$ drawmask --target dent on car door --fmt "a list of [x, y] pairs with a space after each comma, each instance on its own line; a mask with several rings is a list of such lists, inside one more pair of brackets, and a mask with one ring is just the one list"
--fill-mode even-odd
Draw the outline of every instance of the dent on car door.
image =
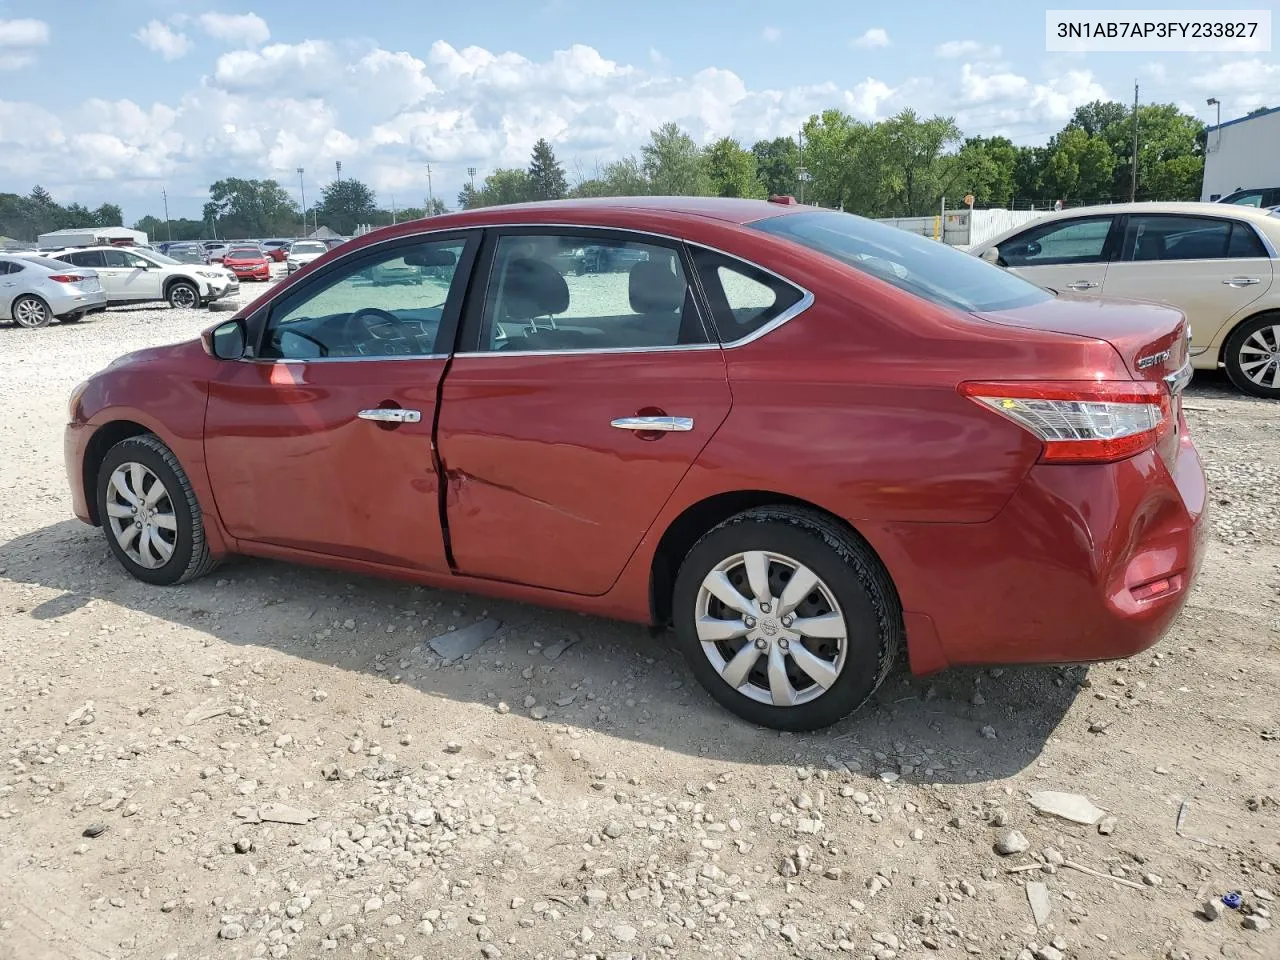
[[[448, 572], [440, 515], [438, 475], [432, 440], [437, 395], [478, 239], [471, 234], [429, 235], [386, 243], [327, 265], [252, 316], [248, 325], [252, 352], [240, 361], [224, 361], [210, 383], [205, 426], [205, 446], [210, 480], [222, 524], [238, 540], [409, 569]], [[369, 268], [382, 264], [423, 270], [423, 284], [381, 284], [369, 279]]]
[[1059, 292], [1090, 296], [1100, 296], [1108, 268], [1108, 261], [1116, 243], [1114, 216], [1104, 215], [1072, 218], [1055, 218], [1048, 222], [1035, 225], [1001, 243], [998, 248], [1000, 261], [1011, 270], [1032, 282]]
[[1203, 353], [1217, 338], [1217, 334], [1234, 317], [1239, 317], [1268, 290], [1273, 281], [1272, 263], [1260, 239], [1249, 224], [1227, 218], [1164, 214], [1134, 214], [1127, 216], [1121, 253], [1111, 265], [1104, 286], [1105, 296], [1152, 300], [1178, 307], [1187, 315], [1192, 333], [1192, 351]]
[[[611, 587], [685, 473], [727, 416], [731, 403], [724, 360], [688, 278], [691, 269], [681, 244], [615, 232], [528, 228], [490, 236], [482, 257], [488, 283], [469, 302], [462, 340], [442, 386], [437, 442], [447, 484], [446, 515], [455, 570], [462, 574], [588, 595], [602, 595]], [[610, 252], [586, 264], [565, 253], [594, 246]]]

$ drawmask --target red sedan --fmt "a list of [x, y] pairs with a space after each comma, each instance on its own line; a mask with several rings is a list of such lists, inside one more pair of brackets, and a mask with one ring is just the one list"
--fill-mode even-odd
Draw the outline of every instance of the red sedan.
[[269, 280], [271, 276], [270, 267], [270, 259], [259, 246], [233, 246], [224, 255], [222, 265], [241, 280]]
[[944, 245], [847, 214], [776, 202], [695, 198], [623, 198], [487, 208], [382, 229], [331, 251], [196, 340], [125, 357], [75, 390], [65, 449], [77, 516], [104, 529], [107, 545], [131, 575], [157, 585], [200, 577], [230, 553], [293, 560], [675, 628], [673, 638], [710, 694], [746, 720], [781, 729], [818, 729], [859, 707], [885, 678], [904, 643], [915, 673], [956, 665], [1095, 661], [1130, 656], [1158, 641], [1184, 605], [1201, 553], [1207, 487], [1180, 405], [1190, 371], [1185, 317], [1167, 307], [1060, 296]]

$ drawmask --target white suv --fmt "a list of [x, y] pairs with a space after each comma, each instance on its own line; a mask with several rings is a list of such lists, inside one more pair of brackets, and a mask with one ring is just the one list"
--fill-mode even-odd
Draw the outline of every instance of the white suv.
[[142, 251], [132, 248], [100, 246], [64, 251], [53, 256], [74, 265], [95, 270], [108, 297], [108, 304], [113, 305], [163, 300], [176, 308], [192, 308], [205, 305], [239, 291], [239, 281], [230, 272], [219, 266], [182, 263], [152, 250]]

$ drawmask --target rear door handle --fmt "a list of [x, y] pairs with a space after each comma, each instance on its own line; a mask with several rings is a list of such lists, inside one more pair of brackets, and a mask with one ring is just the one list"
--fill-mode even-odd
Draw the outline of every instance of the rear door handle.
[[421, 421], [421, 412], [417, 410], [398, 408], [375, 408], [362, 410], [356, 415], [360, 418], [371, 421], [385, 423], [417, 423]]
[[1095, 282], [1081, 280], [1066, 284], [1067, 288], [1078, 291], [1081, 290], [1091, 289], [1100, 285]]
[[693, 418], [666, 416], [636, 416], [613, 419], [610, 425], [615, 428], [634, 431], [647, 432], [687, 432], [693, 430], [694, 422]]
[[1222, 281], [1225, 285], [1229, 285], [1235, 287], [1242, 287], [1256, 284], [1260, 282], [1260, 278], [1252, 277], [1237, 277]]

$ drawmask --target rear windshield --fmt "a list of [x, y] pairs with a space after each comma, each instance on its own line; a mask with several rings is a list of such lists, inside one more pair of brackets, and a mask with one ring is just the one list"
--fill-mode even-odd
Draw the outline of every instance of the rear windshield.
[[312, 241], [304, 243], [294, 243], [291, 247], [291, 252], [300, 253], [310, 253], [317, 252], [322, 253], [327, 252], [328, 248], [324, 243], [317, 241]]
[[20, 264], [34, 264], [45, 268], [59, 274], [66, 273], [68, 265], [66, 261], [43, 257], [31, 256], [25, 256], [15, 260]]
[[970, 312], [986, 312], [1017, 308], [1053, 299], [1050, 293], [1005, 270], [945, 244], [894, 227], [849, 214], [829, 211], [781, 215], [749, 224], [758, 230], [799, 243], [931, 302]]
[[256, 247], [233, 247], [227, 252], [231, 255], [244, 256], [256, 256], [261, 255], [261, 250]]

